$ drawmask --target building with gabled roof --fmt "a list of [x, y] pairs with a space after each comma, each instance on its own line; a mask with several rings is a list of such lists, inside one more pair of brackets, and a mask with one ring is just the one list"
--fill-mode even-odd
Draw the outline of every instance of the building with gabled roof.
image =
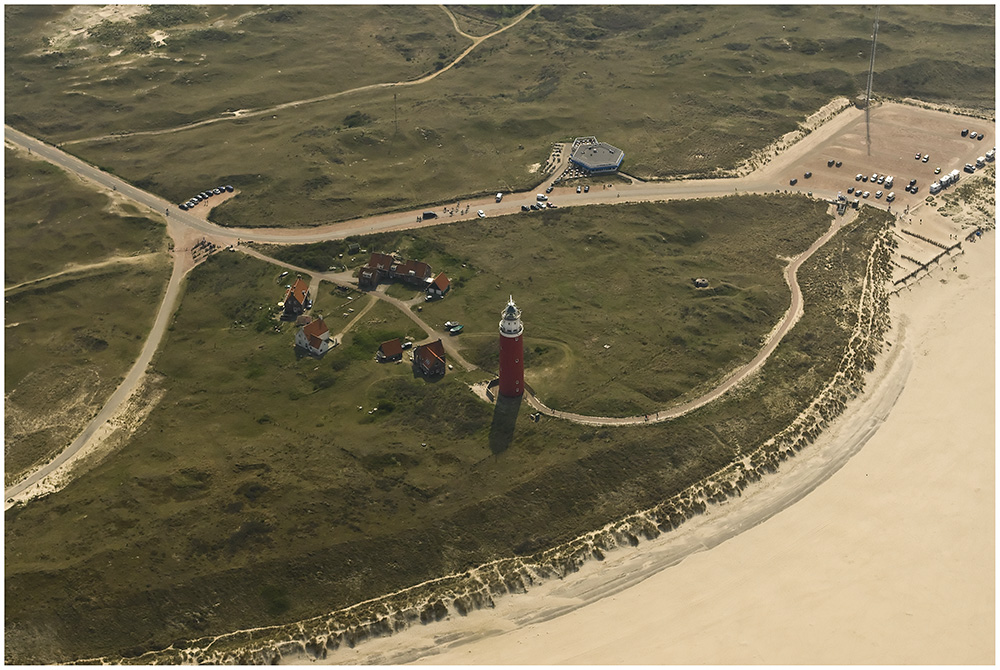
[[331, 340], [329, 329], [322, 318], [317, 318], [300, 328], [296, 334], [295, 345], [314, 356], [322, 356], [336, 343]]
[[410, 284], [423, 287], [431, 281], [432, 271], [430, 265], [421, 261], [411, 260], [406, 260], [396, 254], [388, 254], [373, 252], [370, 257], [368, 264], [359, 270], [358, 284], [360, 289], [372, 289], [378, 286], [381, 281], [398, 279]]
[[284, 300], [284, 315], [287, 317], [296, 317], [311, 307], [311, 300], [308, 288], [308, 284], [300, 277], [287, 289]]
[[446, 366], [445, 353], [442, 339], [416, 347], [414, 351], [413, 362], [413, 369], [427, 376], [445, 375]]
[[380, 362], [386, 362], [402, 360], [402, 343], [399, 337], [382, 343], [376, 353], [376, 359]]
[[437, 276], [429, 285], [426, 292], [428, 296], [439, 297], [443, 297], [450, 289], [451, 284], [450, 281], [444, 272], [440, 272]]

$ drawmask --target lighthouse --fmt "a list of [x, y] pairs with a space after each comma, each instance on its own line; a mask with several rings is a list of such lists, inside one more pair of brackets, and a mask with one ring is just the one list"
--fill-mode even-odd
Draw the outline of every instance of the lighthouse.
[[523, 325], [520, 319], [521, 313], [514, 302], [512, 296], [502, 313], [502, 318], [499, 324], [500, 339], [499, 344], [499, 391], [501, 395], [509, 397], [520, 397], [523, 392], [524, 383], [523, 378]]

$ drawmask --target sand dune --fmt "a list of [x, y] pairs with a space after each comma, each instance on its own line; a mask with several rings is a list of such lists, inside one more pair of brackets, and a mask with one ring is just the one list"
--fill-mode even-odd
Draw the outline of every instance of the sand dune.
[[995, 663], [995, 426], [994, 422], [995, 252], [993, 232], [893, 300], [894, 325], [888, 350], [863, 397], [855, 401], [820, 440], [740, 499], [715, 508], [656, 540], [612, 554], [564, 580], [542, 584], [524, 595], [499, 599], [496, 608], [409, 630], [332, 654], [327, 663], [524, 664], [824, 664]]

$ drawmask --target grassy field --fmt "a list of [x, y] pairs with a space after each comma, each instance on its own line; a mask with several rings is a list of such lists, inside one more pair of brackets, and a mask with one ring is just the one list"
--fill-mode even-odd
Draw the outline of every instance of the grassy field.
[[[138, 354], [170, 272], [163, 222], [146, 218], [128, 206], [114, 206], [107, 196], [90, 191], [53, 166], [20, 157], [9, 149], [5, 153], [5, 311], [5, 483], [68, 444], [113, 391]], [[75, 266], [85, 266], [112, 258], [146, 255], [138, 261], [73, 271], [15, 288]]]
[[[789, 305], [790, 295], [781, 273], [786, 263], [778, 258], [798, 255], [831, 224], [824, 204], [802, 198], [746, 196], [652, 205], [547, 211], [528, 217], [518, 215], [356, 239], [368, 250], [398, 250], [404, 257], [424, 260], [453, 280], [453, 290], [446, 299], [422, 305], [422, 317], [435, 328], [452, 319], [467, 325], [461, 339], [465, 356], [489, 373], [498, 371], [497, 322], [510, 293], [524, 313], [526, 380], [549, 406], [583, 413], [617, 416], [648, 413], [712, 387], [729, 370], [750, 360]], [[320, 270], [335, 260], [353, 239], [319, 245], [266, 249], [287, 261]], [[710, 289], [695, 289], [693, 278], [709, 278]], [[398, 298], [413, 296], [412, 288], [394, 287]], [[354, 263], [363, 265], [368, 257], [358, 254]]]
[[[507, 450], [494, 453], [488, 445], [497, 429], [491, 407], [475, 399], [466, 385], [487, 375], [452, 372], [434, 383], [415, 377], [407, 365], [378, 365], [372, 359], [377, 341], [414, 332], [406, 317], [381, 305], [371, 310], [344, 343], [321, 360], [295, 356], [291, 326], [254, 325], [276, 300], [275, 267], [240, 255], [219, 254], [195, 270], [155, 371], [167, 394], [130, 444], [57, 495], [6, 513], [6, 653], [8, 662], [49, 662], [109, 653], [135, 654], [182, 638], [302, 618], [504, 555], [537, 551], [669, 496], [720, 467], [789, 422], [835, 368], [852, 322], [850, 308], [869, 243], [885, 216], [868, 210], [855, 226], [841, 233], [805, 270], [806, 313], [757, 384], [682, 420], [656, 426], [599, 430], [550, 420], [533, 423], [522, 406]], [[329, 309], [342, 298], [323, 289], [317, 301]]]
[[[6, 122], [34, 135], [59, 140], [179, 125], [229, 111], [267, 106], [384, 81], [408, 80], [430, 72], [457, 55], [469, 42], [455, 33], [447, 15], [435, 6], [390, 7], [366, 5], [340, 6], [171, 6], [99, 18], [105, 8], [90, 6], [5, 6]], [[156, 32], [162, 43], [150, 38]], [[87, 30], [74, 34], [83, 25]]]
[[[859, 7], [613, 6], [544, 6], [506, 32], [484, 43], [453, 69], [427, 84], [374, 91], [280, 111], [274, 116], [243, 118], [163, 136], [146, 136], [70, 146], [74, 152], [168, 198], [178, 200], [204, 183], [224, 180], [240, 187], [241, 195], [216, 209], [215, 218], [229, 226], [300, 226], [509, 189], [527, 189], [541, 179], [530, 167], [545, 160], [551, 142], [591, 133], [626, 150], [625, 171], [647, 179], [709, 174], [740, 162], [838, 95], [852, 97], [863, 92], [867, 71], [872, 12]], [[989, 6], [893, 6], [882, 10], [875, 90], [877, 94], [993, 108], [995, 71], [994, 9]], [[134, 110], [108, 111], [93, 118], [109, 133], [138, 126], [128, 119], [149, 108], [137, 104]], [[313, 85], [308, 95], [292, 87], [274, 86], [268, 96], [292, 100], [338, 89]], [[360, 84], [392, 79], [367, 63], [353, 75]], [[226, 76], [240, 79], [245, 60], [227, 65]], [[136, 60], [137, 78], [159, 60]], [[10, 120], [22, 93], [8, 90]], [[69, 139], [72, 133], [48, 132], [49, 140]], [[202, 68], [221, 67], [209, 52]], [[360, 44], [372, 42], [370, 34], [353, 34]]]
[[87, 188], [69, 177], [60, 169], [43, 162], [22, 158], [16, 152], [5, 150], [5, 184], [4, 259], [5, 287], [37, 279], [60, 271], [71, 265], [86, 265], [121, 256], [131, 256], [165, 250], [166, 245], [163, 222], [144, 217], [128, 205], [116, 206], [104, 195]]

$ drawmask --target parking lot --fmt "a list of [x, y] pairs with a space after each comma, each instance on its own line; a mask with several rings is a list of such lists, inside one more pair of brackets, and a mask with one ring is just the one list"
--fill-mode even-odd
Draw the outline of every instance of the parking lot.
[[[887, 103], [871, 109], [871, 152], [869, 156], [866, 138], [865, 115], [862, 110], [849, 110], [843, 113], [853, 116], [842, 129], [783, 166], [781, 172], [772, 176], [781, 181], [773, 187], [794, 192], [812, 192], [825, 197], [840, 191], [847, 195], [848, 187], [859, 187], [872, 193], [866, 202], [885, 205], [885, 196], [876, 203], [874, 195], [877, 190], [889, 192], [883, 185], [855, 182], [855, 176], [860, 173], [870, 177], [874, 173], [893, 176], [896, 201], [892, 206], [893, 211], [902, 211], [907, 205], [914, 206], [929, 196], [929, 185], [943, 174], [957, 168], [965, 179], [970, 175], [962, 171], [966, 163], [975, 164], [977, 156], [982, 156], [995, 145], [995, 123], [901, 104]], [[986, 135], [982, 140], [961, 136], [964, 128]], [[913, 195], [903, 190], [911, 179], [916, 179], [917, 193]], [[841, 167], [827, 167], [830, 160], [841, 161]], [[799, 180], [793, 187], [788, 183], [791, 179]], [[806, 172], [812, 172], [811, 179], [803, 177]], [[935, 168], [940, 168], [942, 173], [935, 175]], [[926, 163], [922, 159], [925, 153], [929, 157]], [[801, 143], [811, 142], [808, 136]], [[914, 159], [919, 151], [921, 160]]]

